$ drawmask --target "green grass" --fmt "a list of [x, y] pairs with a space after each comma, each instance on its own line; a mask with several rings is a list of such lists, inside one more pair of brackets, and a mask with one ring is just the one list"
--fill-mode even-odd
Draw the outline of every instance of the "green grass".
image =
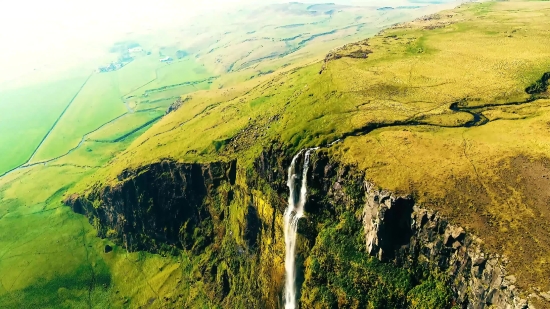
[[[365, 171], [369, 179], [382, 187], [405, 194], [412, 193], [422, 196], [417, 201], [441, 212], [469, 230], [483, 236], [487, 247], [508, 254], [511, 261], [510, 270], [517, 273], [519, 286], [545, 285], [549, 272], [543, 266], [550, 251], [543, 231], [549, 215], [544, 209], [544, 199], [529, 199], [540, 185], [534, 179], [544, 179], [544, 168], [535, 168], [548, 155], [548, 101], [543, 99], [521, 105], [485, 107], [473, 111], [483, 114], [490, 123], [481, 126], [465, 127], [474, 118], [469, 112], [450, 110], [451, 103], [458, 102], [471, 109], [486, 104], [504, 104], [531, 100], [525, 89], [539, 80], [544, 73], [550, 71], [548, 26], [542, 26], [550, 13], [544, 2], [511, 1], [490, 3], [490, 18], [477, 18], [475, 5], [464, 6], [439, 19], [413, 22], [410, 27], [395, 27], [369, 40], [367, 48], [374, 52], [366, 59], [343, 58], [329, 61], [323, 73], [319, 74], [322, 64], [318, 63], [265, 76], [262, 82], [195, 94], [182, 108], [155, 125], [112, 162], [111, 166], [98, 172], [97, 177], [110, 186], [117, 182], [116, 176], [126, 168], [134, 168], [167, 158], [185, 162], [203, 162], [236, 158], [247, 167], [272, 140], [283, 142], [293, 153], [305, 147], [324, 145], [343, 137], [344, 143], [333, 146], [333, 155]], [[530, 182], [519, 182], [522, 158], [533, 174]], [[353, 52], [357, 46], [352, 44], [339, 51], [344, 54]], [[410, 45], [422, 48], [423, 53], [411, 53]], [[520, 242], [525, 254], [513, 253]], [[519, 238], [528, 232], [532, 240]], [[513, 32], [520, 23], [522, 33]], [[519, 10], [522, 14], [511, 14], [510, 10]], [[374, 130], [377, 126], [391, 126], [383, 129]]]
[[36, 154], [31, 162], [38, 162], [54, 158], [65, 154], [71, 149], [77, 146], [84, 135], [98, 128], [107, 122], [127, 112], [127, 110], [121, 99], [121, 93], [119, 89], [119, 80], [116, 72], [96, 74], [94, 74], [82, 90], [64, 115], [57, 124]]
[[[181, 95], [202, 89], [208, 89], [209, 87], [200, 86], [201, 84], [196, 82], [203, 81], [213, 76], [205, 65], [188, 56], [188, 57], [169, 63], [160, 63], [157, 57], [151, 55], [144, 58], [139, 58], [127, 67], [133, 69], [128, 72], [125, 67], [119, 72], [125, 72], [125, 76], [138, 76], [142, 79], [140, 83], [135, 83], [131, 91], [123, 92], [125, 97], [130, 101], [137, 101], [138, 104], [142, 102], [147, 103], [151, 101], [176, 95]], [[127, 83], [130, 79], [124, 79], [121, 75], [121, 79]], [[147, 78], [142, 78], [140, 76], [147, 76]], [[131, 89], [126, 86], [126, 90]]]
[[[2, 276], [3, 294], [9, 291], [16, 290], [34, 283], [40, 278], [52, 277], [55, 273], [63, 270], [64, 274], [69, 273], [85, 259], [82, 255], [84, 247], [75, 242], [75, 235], [82, 235], [82, 223], [85, 219], [71, 220], [65, 224], [65, 220], [76, 217], [61, 206], [61, 196], [54, 195], [61, 188], [81, 178], [86, 173], [69, 168], [35, 168], [33, 179], [21, 180], [17, 176], [7, 185], [2, 186], [2, 200], [9, 200], [13, 206], [6, 210], [3, 205], [3, 214], [0, 223], [3, 231], [1, 241], [1, 260], [0, 265]], [[30, 195], [20, 194], [28, 190], [36, 191], [37, 194]], [[58, 258], [59, 255], [66, 255], [63, 259]], [[48, 201], [49, 196], [55, 197]], [[50, 221], [52, 224], [43, 224]], [[74, 254], [68, 255], [68, 251]], [[25, 174], [19, 172], [20, 176]]]
[[69, 80], [62, 80], [34, 85], [29, 87], [0, 91], [0, 151], [2, 158], [0, 162], [0, 174], [26, 162], [63, 111], [70, 102], [86, 79], [86, 77], [76, 77]]
[[[24, 182], [23, 174], [13, 177], [11, 183], [2, 183], [2, 198], [11, 200], [14, 205], [8, 213], [2, 213], [0, 223], [3, 232], [0, 239], [0, 303], [2, 308], [18, 308], [32, 306], [43, 308], [67, 308], [88, 307], [89, 303], [94, 308], [105, 308], [111, 306], [121, 307], [128, 297], [134, 298], [136, 303], [145, 304], [152, 298], [156, 299], [158, 290], [151, 290], [150, 284], [161, 277], [169, 286], [175, 284], [177, 271], [174, 267], [167, 267], [162, 271], [158, 271], [168, 263], [174, 265], [172, 261], [148, 254], [138, 253], [129, 254], [115, 246], [115, 251], [108, 254], [103, 253], [103, 248], [109, 242], [96, 238], [96, 232], [84, 217], [76, 214], [61, 204], [62, 194], [56, 194], [68, 182], [75, 181], [92, 172], [69, 166], [62, 167], [39, 167], [32, 170], [35, 182]], [[21, 194], [27, 190], [35, 190], [40, 193], [36, 195]], [[50, 194], [53, 198], [45, 199]]]
[[129, 94], [157, 78], [156, 72], [160, 65], [158, 59], [152, 55], [147, 56], [142, 56], [136, 59], [122, 69], [116, 71], [116, 73], [119, 85], [119, 89], [121, 96], [125, 96]]
[[180, 60], [178, 60], [170, 64], [164, 64], [158, 69], [157, 74], [158, 76], [155, 82], [155, 88], [159, 88], [163, 86], [178, 84], [191, 81], [198, 81], [206, 79], [212, 76], [208, 69], [205, 65], [198, 62], [192, 57], [188, 56]]
[[149, 93], [145, 96], [142, 96], [139, 101], [139, 109], [147, 109], [152, 108], [158, 106], [166, 106], [167, 100], [168, 100], [170, 104], [174, 102], [180, 96], [198, 91], [205, 90], [209, 90], [212, 85], [207, 82], [202, 82], [202, 83], [190, 85], [183, 85], [157, 92], [153, 92]]
[[[147, 122], [142, 119], [147, 118], [151, 119], [160, 116], [158, 111], [153, 114], [147, 113], [136, 116], [128, 115], [112, 123], [110, 121], [129, 112], [124, 103], [122, 98], [137, 93], [194, 80], [194, 78], [207, 78], [206, 70], [190, 58], [175, 63], [171, 65], [161, 64], [154, 56], [142, 56], [118, 71], [93, 75], [87, 83], [37, 152], [31, 163], [44, 161], [64, 155], [79, 144], [83, 136], [100, 128], [98, 132], [100, 138], [107, 136], [118, 136], [134, 129], [134, 124]], [[206, 87], [198, 85], [186, 90], [179, 88], [156, 92], [147, 96], [148, 104], [140, 107], [140, 101], [133, 98], [127, 100], [131, 109], [148, 109], [159, 106], [169, 106], [179, 95]], [[169, 97], [171, 101], [163, 101], [153, 105], [150, 101], [159, 101]]]
[[[62, 204], [66, 191], [75, 183], [94, 174], [99, 165], [105, 164], [117, 153], [126, 148], [133, 139], [143, 133], [144, 128], [118, 143], [100, 143], [86, 142], [76, 151], [46, 166], [41, 165], [17, 171], [0, 179], [0, 227], [3, 231], [0, 235], [0, 308], [16, 308], [34, 306], [42, 308], [84, 308], [91, 304], [93, 308], [122, 307], [131, 297], [136, 304], [146, 305], [152, 298], [156, 299], [160, 290], [175, 286], [178, 276], [175, 261], [143, 253], [129, 254], [121, 248], [117, 248], [110, 254], [103, 253], [104, 246], [110, 242], [96, 238], [96, 232], [85, 217], [77, 214]], [[161, 279], [164, 287], [156, 286], [153, 290], [150, 283]]]
[[131, 114], [127, 114], [117, 120], [106, 125], [99, 130], [89, 135], [87, 139], [98, 141], [107, 142], [111, 142], [123, 137], [153, 120], [156, 119], [165, 114], [164, 110], [154, 109], [156, 110], [145, 111]]
[[[238, 270], [250, 276], [259, 276], [247, 258], [238, 256], [235, 247], [242, 244], [244, 205], [253, 204], [246, 195], [230, 205], [228, 229], [236, 236], [224, 238], [222, 248], [199, 256], [184, 254], [175, 258], [143, 253], [128, 253], [117, 245], [111, 254], [103, 254], [103, 247], [110, 242], [96, 237], [92, 225], [60, 203], [68, 192], [84, 192], [92, 182], [113, 186], [120, 171], [169, 158], [183, 162], [204, 162], [237, 158], [240, 166], [247, 167], [272, 140], [282, 142], [290, 153], [309, 146], [325, 145], [341, 137], [346, 139], [329, 150], [332, 155], [345, 163], [354, 164], [382, 188], [419, 195], [419, 202], [439, 211], [472, 232], [482, 235], [488, 248], [511, 256], [510, 270], [518, 274], [518, 287], [548, 283], [547, 212], [530, 198], [529, 175], [518, 174], [515, 159], [521, 154], [529, 158], [523, 164], [533, 167], [550, 152], [548, 139], [549, 103], [543, 100], [520, 106], [486, 108], [481, 111], [491, 122], [481, 127], [461, 128], [473, 117], [468, 113], [449, 110], [450, 103], [460, 100], [469, 106], [527, 100], [524, 90], [550, 68], [547, 28], [548, 12], [544, 3], [510, 1], [488, 4], [485, 15], [478, 15], [478, 7], [468, 5], [454, 11], [452, 18], [412, 23], [410, 28], [393, 28], [369, 40], [367, 48], [373, 50], [368, 59], [343, 58], [331, 61], [321, 75], [319, 61], [327, 50], [372, 32], [372, 26], [351, 34], [343, 30], [332, 36], [319, 36], [295, 53], [282, 58], [267, 59], [246, 69], [222, 75], [210, 85], [167, 87], [225, 72], [231, 64], [227, 61], [216, 64], [215, 57], [234, 60], [236, 71], [244, 62], [267, 55], [271, 45], [239, 44], [208, 56], [209, 49], [231, 45], [242, 33], [229, 34], [214, 46], [206, 43], [198, 58], [190, 57], [170, 65], [160, 64], [154, 55], [138, 59], [118, 72], [94, 75], [43, 145], [34, 162], [62, 155], [77, 145], [85, 134], [101, 127], [70, 154], [48, 164], [31, 167], [0, 178], [0, 231], [0, 283], [0, 305], [10, 307], [87, 307], [90, 300], [99, 307], [135, 307], [162, 303], [162, 298], [183, 295], [182, 307], [194, 305], [213, 308], [212, 287], [201, 280], [215, 264], [222, 270], [232, 270], [226, 259], [238, 260]], [[436, 306], [446, 300], [446, 290], [433, 279], [413, 288], [406, 272], [388, 268], [361, 254], [351, 254], [362, 246], [357, 236], [339, 237], [351, 222], [344, 217], [321, 232], [314, 253], [325, 260], [310, 260], [309, 280], [331, 275], [335, 285], [311, 291], [305, 299], [330, 304], [341, 296], [355, 296], [365, 303], [405, 298], [411, 304]], [[121, 97], [137, 95], [128, 100], [136, 111], [154, 107], [164, 108], [181, 94], [208, 89], [190, 94], [185, 105], [149, 128], [143, 128], [117, 144], [92, 141], [113, 141], [140, 126], [161, 112], [128, 114], [105, 126], [108, 121], [128, 112]], [[378, 285], [363, 296], [360, 288], [327, 268], [330, 263], [368, 275], [382, 274], [368, 282]], [[254, 204], [264, 220], [281, 226], [281, 218], [274, 218], [270, 198], [254, 191]], [[280, 243], [267, 263], [283, 265]], [[334, 28], [334, 24], [304, 27], [304, 31], [319, 30]], [[289, 29], [273, 31], [273, 38], [289, 37]], [[368, 131], [369, 124], [396, 125], [403, 125]], [[441, 22], [450, 22], [444, 28], [426, 29]], [[261, 71], [277, 71], [249, 80]], [[406, 121], [418, 121], [425, 125], [406, 125]], [[166, 88], [141, 97], [147, 90]], [[349, 53], [356, 47], [348, 46], [340, 52]], [[245, 49], [257, 49], [248, 57]], [[276, 45], [278, 53], [288, 47]], [[520, 10], [522, 14], [511, 14], [509, 10]], [[343, 15], [338, 23], [354, 15]], [[279, 23], [296, 23], [289, 18]], [[246, 292], [246, 282], [238, 282]], [[521, 24], [521, 32], [513, 32]]]

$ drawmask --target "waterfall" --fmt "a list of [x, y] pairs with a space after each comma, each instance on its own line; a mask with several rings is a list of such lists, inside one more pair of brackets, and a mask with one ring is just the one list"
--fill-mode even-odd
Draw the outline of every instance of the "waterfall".
[[288, 202], [288, 206], [284, 214], [284, 232], [286, 249], [285, 258], [285, 277], [284, 299], [285, 309], [295, 309], [297, 300], [295, 280], [296, 280], [296, 274], [295, 255], [298, 221], [303, 216], [307, 195], [307, 176], [309, 165], [311, 151], [318, 149], [316, 148], [306, 150], [304, 156], [303, 170], [302, 170], [300, 191], [298, 197], [296, 190], [296, 180], [300, 177], [296, 172], [296, 163], [298, 159], [304, 152], [304, 150], [300, 151], [292, 160], [291, 164], [288, 170], [288, 178], [287, 185], [290, 191]]

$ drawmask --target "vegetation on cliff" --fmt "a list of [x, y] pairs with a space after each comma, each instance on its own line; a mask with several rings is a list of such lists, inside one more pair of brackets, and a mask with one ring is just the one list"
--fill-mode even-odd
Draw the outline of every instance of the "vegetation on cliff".
[[[228, 88], [199, 92], [181, 98], [184, 103], [138, 137], [111, 161], [102, 155], [101, 169], [88, 167], [76, 174], [66, 166], [76, 162], [62, 162], [60, 175], [72, 181], [58, 187], [41, 166], [32, 174], [36, 185], [21, 183], [22, 172], [0, 179], [0, 196], [7, 206], [0, 209], [0, 226], [11, 239], [28, 228], [33, 237], [53, 239], [81, 236], [72, 261], [48, 259], [46, 264], [32, 263], [30, 257], [20, 261], [21, 272], [11, 273], [0, 281], [0, 304], [16, 307], [26, 304], [60, 304], [69, 307], [84, 296], [88, 303], [102, 307], [98, 299], [107, 299], [116, 307], [126, 307], [275, 308], [279, 306], [284, 272], [284, 247], [281, 226], [286, 199], [285, 172], [291, 157], [303, 147], [325, 146], [311, 175], [329, 175], [325, 180], [313, 179], [306, 216], [299, 225], [299, 260], [302, 268], [300, 304], [305, 308], [384, 308], [388, 307], [437, 308], [451, 307], [453, 296], [444, 275], [417, 268], [402, 269], [367, 254], [361, 221], [364, 202], [361, 187], [365, 179], [394, 192], [413, 195], [416, 202], [436, 211], [480, 238], [487, 252], [507, 255], [509, 271], [517, 277], [517, 286], [526, 296], [537, 288], [549, 291], [550, 213], [548, 208], [550, 179], [550, 95], [547, 88], [550, 69], [550, 1], [501, 1], [471, 4], [392, 27], [367, 40], [351, 44], [331, 52], [325, 60], [298, 67], [289, 67]], [[183, 199], [186, 184], [182, 166], [198, 166], [206, 192], [198, 202]], [[16, 215], [32, 218], [25, 227], [13, 230], [11, 205], [19, 191], [36, 189], [39, 195], [25, 198], [26, 210]], [[53, 278], [14, 293], [16, 286], [27, 287], [33, 279], [23, 275], [47, 264], [59, 269], [66, 265], [65, 273], [47, 273], [44, 277]], [[209, 164], [225, 166], [236, 161], [235, 179], [221, 177], [219, 182], [209, 182]], [[14, 243], [0, 252], [0, 263], [27, 253], [22, 243]], [[52, 230], [32, 232], [33, 220], [49, 220], [64, 229], [61, 235]], [[50, 243], [41, 243], [38, 257], [57, 254]], [[89, 217], [84, 218], [67, 210], [62, 201]], [[152, 183], [157, 192], [149, 193], [145, 183]], [[548, 304], [535, 298], [531, 301], [543, 308]], [[160, 198], [168, 192], [177, 200]], [[83, 274], [93, 281], [76, 280]], [[85, 269], [75, 260], [86, 260]], [[176, 212], [190, 210], [189, 216]]]
[[324, 62], [282, 72], [260, 84], [195, 94], [184, 106], [164, 119], [139, 138], [104, 171], [95, 175], [96, 179], [109, 184], [122, 170], [168, 158], [184, 162], [201, 162], [238, 159], [241, 167], [246, 168], [272, 140], [284, 142], [288, 157], [303, 147], [324, 145], [343, 138], [329, 150], [332, 155], [365, 171], [368, 179], [380, 186], [398, 192], [415, 194], [420, 202], [439, 211], [470, 231], [483, 236], [486, 246], [509, 257], [511, 271], [518, 273], [518, 285], [526, 290], [541, 285], [548, 290], [548, 226], [547, 191], [543, 189], [549, 185], [548, 142], [549, 103], [546, 78], [550, 69], [547, 1], [509, 1], [463, 5], [459, 8], [393, 27], [366, 41], [348, 45], [337, 52], [342, 55], [348, 48], [351, 53], [368, 48], [368, 57], [333, 57]]

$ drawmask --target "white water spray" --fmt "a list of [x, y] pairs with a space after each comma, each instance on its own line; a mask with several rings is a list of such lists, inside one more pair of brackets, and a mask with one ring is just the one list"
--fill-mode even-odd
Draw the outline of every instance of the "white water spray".
[[298, 221], [303, 216], [305, 203], [307, 196], [307, 176], [309, 165], [311, 151], [318, 149], [316, 148], [305, 151], [300, 191], [298, 196], [296, 196], [296, 180], [299, 176], [296, 172], [296, 164], [297, 160], [304, 152], [304, 150], [301, 151], [294, 157], [288, 170], [288, 178], [287, 185], [290, 191], [288, 202], [288, 206], [284, 214], [284, 229], [286, 250], [285, 261], [285, 272], [286, 276], [285, 280], [284, 299], [285, 309], [295, 309], [297, 300], [295, 280], [296, 280], [296, 273], [295, 256]]

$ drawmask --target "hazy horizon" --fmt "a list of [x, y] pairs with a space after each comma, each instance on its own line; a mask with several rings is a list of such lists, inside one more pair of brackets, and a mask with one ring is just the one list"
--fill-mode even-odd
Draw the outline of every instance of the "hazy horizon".
[[[182, 27], [195, 16], [234, 8], [259, 6], [275, 3], [287, 3], [291, 1], [273, 0], [261, 2], [250, 0], [203, 0], [200, 5], [188, 0], [182, 1], [170, 0], [137, 3], [129, 0], [110, 1], [104, 0], [95, 1], [92, 5], [66, 0], [53, 0], [46, 3], [17, 2], [4, 5], [0, 13], [0, 28], [7, 30], [0, 33], [0, 40], [5, 48], [0, 49], [0, 71], [6, 72], [0, 75], [0, 83], [16, 80], [22, 76], [41, 69], [46, 65], [62, 65], [69, 67], [88, 61], [105, 51], [108, 45], [122, 39], [130, 33], [142, 33], [152, 29], [156, 31], [169, 28]], [[331, 3], [360, 6], [381, 6], [426, 5], [437, 1], [418, 0], [414, 1], [398, 0], [383, 1], [379, 0], [343, 0], [321, 1], [305, 0], [295, 2], [310, 3]], [[444, 0], [437, 3], [457, 2], [453, 0]]]

